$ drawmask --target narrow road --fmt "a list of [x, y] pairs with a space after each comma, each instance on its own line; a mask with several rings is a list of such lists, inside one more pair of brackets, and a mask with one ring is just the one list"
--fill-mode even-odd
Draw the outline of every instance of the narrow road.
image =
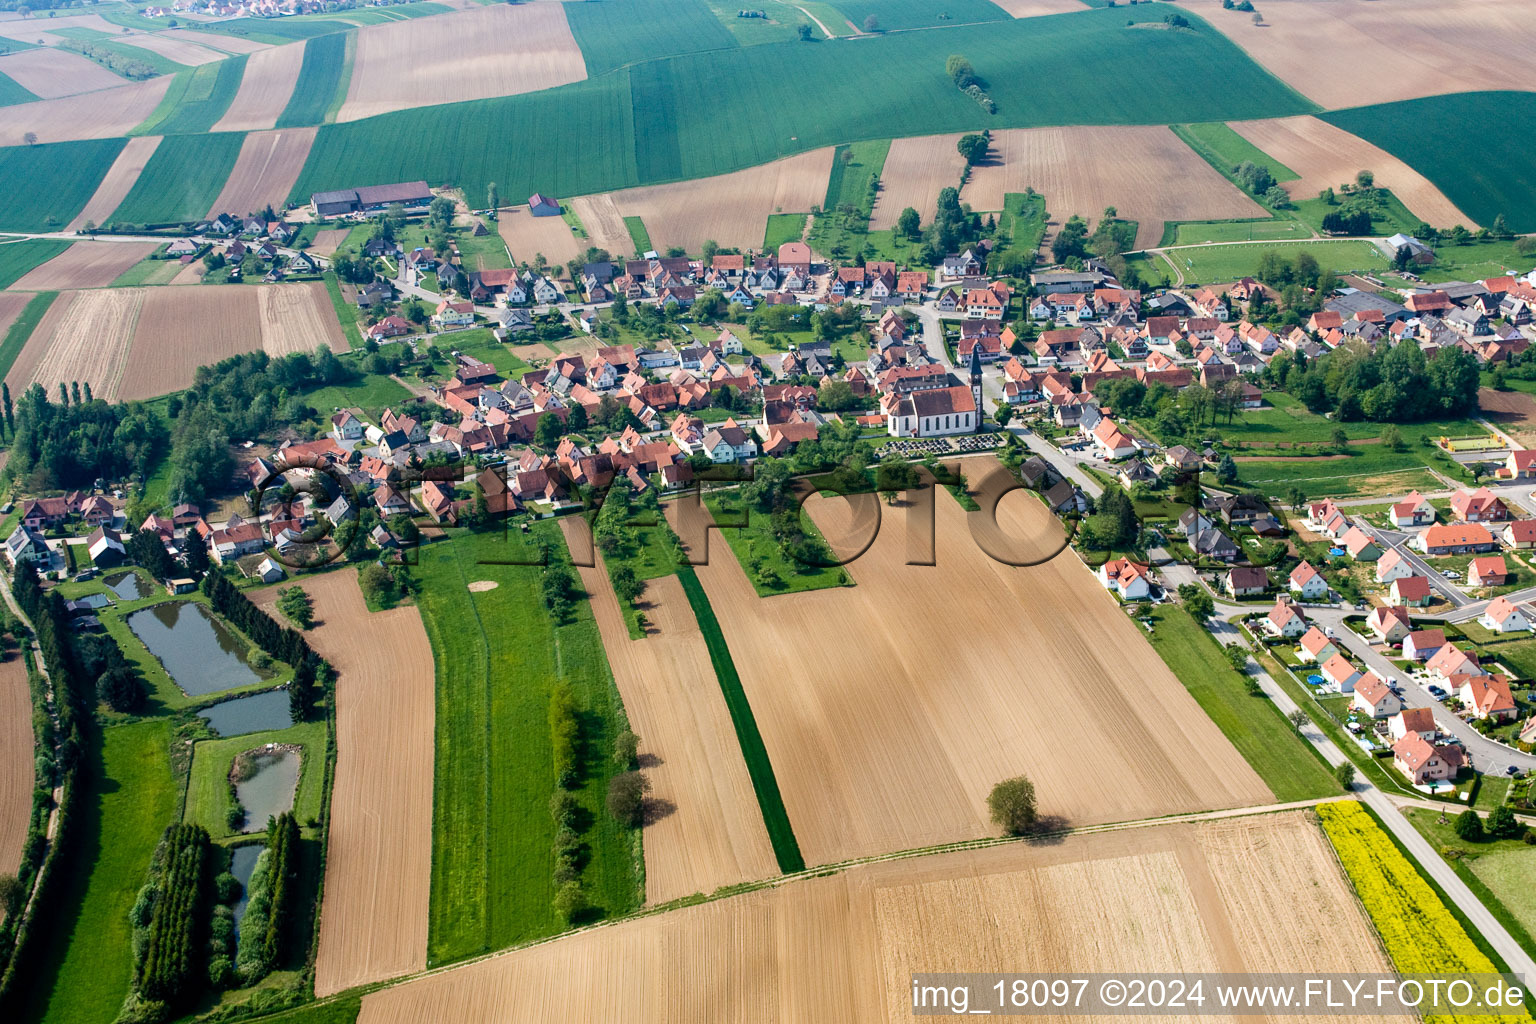
[[826, 38], [830, 40], [837, 37], [827, 27], [822, 21], [803, 7], [795, 4], [789, 4], [795, 9], [799, 11], [816, 24]]

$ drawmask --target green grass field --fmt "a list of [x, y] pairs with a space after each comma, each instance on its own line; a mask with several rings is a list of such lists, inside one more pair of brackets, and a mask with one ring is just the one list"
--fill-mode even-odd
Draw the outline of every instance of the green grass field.
[[209, 31], [276, 45], [354, 30], [355, 26], [343, 21], [320, 19], [311, 20], [295, 17], [285, 17], [281, 19], [255, 18], [240, 18], [223, 21], [200, 22], [199, 31]]
[[653, 246], [647, 230], [640, 216], [625, 216], [623, 220], [637, 256], [653, 250]]
[[[630, 833], [617, 825], [603, 810], [614, 736], [624, 723], [623, 712], [588, 602], [579, 599], [569, 622], [558, 626], [551, 622], [540, 599], [539, 569], [478, 563], [532, 555], [520, 535], [491, 532], [423, 546], [415, 573], [423, 586], [417, 599], [437, 664], [437, 751], [429, 960], [439, 963], [557, 932], [563, 927], [553, 910], [552, 850], [555, 828], [547, 806], [556, 784], [545, 710], [556, 680], [569, 681], [582, 712], [590, 770], [576, 797], [596, 818], [584, 837], [593, 852], [582, 881], [591, 901], [611, 916], [626, 913], [640, 903], [636, 849]], [[558, 526], [550, 522], [535, 528], [564, 555]], [[468, 582], [497, 580], [497, 590], [469, 593]]]
[[83, 768], [86, 789], [78, 795], [71, 844], [57, 870], [67, 871], [48, 936], [39, 951], [39, 975], [30, 986], [31, 1002], [19, 1019], [66, 1023], [114, 1020], [130, 984], [132, 947], [128, 915], [149, 866], [151, 853], [175, 814], [178, 793], [169, 762], [170, 722], [161, 718], [107, 727], [92, 738]]
[[1267, 252], [1275, 252], [1291, 260], [1301, 251], [1309, 252], [1317, 261], [1321, 269], [1331, 269], [1338, 273], [1361, 271], [1376, 273], [1389, 267], [1389, 261], [1373, 243], [1356, 239], [1337, 240], [1277, 241], [1271, 245], [1215, 245], [1175, 250], [1168, 253], [1184, 273], [1186, 284], [1202, 284], [1231, 281], [1254, 274], [1262, 255]]
[[[718, 16], [704, 0], [627, 0], [623, 3], [588, 3], [567, 5], [566, 14], [572, 34], [583, 54], [590, 78], [627, 65], [682, 54], [738, 47], [738, 39], [727, 29], [725, 14]], [[786, 8], [789, 14], [799, 14]]]
[[[524, 95], [422, 108], [323, 128], [292, 196], [369, 181], [425, 179], [462, 185], [469, 195], [483, 194], [487, 181], [498, 181], [504, 194], [581, 195], [634, 185], [723, 173], [826, 145], [964, 130], [1070, 123], [1147, 123], [1267, 117], [1310, 112], [1314, 106], [1266, 73], [1218, 33], [1198, 21], [1189, 32], [1136, 32], [1125, 21], [1158, 20], [1162, 15], [1139, 6], [924, 31], [896, 32], [855, 42], [781, 43], [712, 49], [649, 61], [573, 84]], [[990, 116], [951, 83], [942, 66], [948, 53], [964, 53], [987, 82], [999, 111]], [[1160, 70], [1133, 90], [1096, 69], [1132, 63]], [[630, 5], [592, 4], [568, 8], [574, 25]], [[807, 119], [803, 113], [805, 95], [837, 95], [825, 116]], [[700, 40], [679, 30], [670, 12], [667, 30], [689, 46]], [[729, 38], [714, 15], [700, 6], [697, 17]], [[720, 95], [752, 97], [750, 105], [718, 103]], [[589, 36], [584, 49], [591, 65], [594, 44]], [[539, 147], [523, 143], [530, 135], [542, 138]], [[586, 140], [605, 139], [597, 151]]]
[[320, 412], [323, 418], [327, 418], [333, 410], [345, 407], [355, 407], [376, 418], [384, 408], [409, 402], [413, 397], [409, 391], [395, 380], [384, 376], [368, 375], [356, 384], [329, 386], [306, 393], [303, 397]]
[[[1452, 823], [1460, 808], [1452, 808], [1447, 811], [1448, 824], [1440, 824], [1438, 812], [1421, 808], [1406, 810], [1407, 819], [1442, 853], [1452, 853], [1445, 860], [1477, 897], [1523, 947], [1531, 948], [1536, 927], [1536, 906], [1529, 883], [1529, 874], [1536, 851], [1519, 840], [1493, 840], [1472, 844], [1456, 836]], [[1492, 782], [1503, 782], [1507, 791], [1507, 780], [1485, 779], [1479, 791], [1478, 810], [1485, 815], [1494, 805], [1484, 806], [1481, 789], [1489, 789]]]
[[753, 10], [765, 10], [766, 18], [738, 18], [738, 12], [744, 9], [743, 5], [726, 0], [703, 0], [741, 46], [798, 40], [798, 27], [802, 24], [811, 25], [813, 38], [824, 38], [822, 34], [806, 16], [783, 0], [772, 0]]
[[73, 244], [66, 240], [44, 239], [28, 239], [0, 245], [0, 288], [8, 287], [31, 270], [64, 252]]
[[790, 213], [786, 214], [770, 214], [766, 226], [763, 246], [765, 250], [776, 252], [779, 246], [787, 242], [802, 240], [808, 213]]
[[7, 330], [4, 339], [0, 343], [0, 378], [7, 374], [41, 319], [56, 298], [58, 293], [53, 291], [39, 292], [31, 298], [20, 314]]
[[[738, 528], [722, 528], [712, 534], [710, 558], [723, 557], [718, 539], [723, 537], [729, 549], [750, 578], [753, 574], [750, 567], [754, 560], [775, 570], [781, 581], [780, 585], [772, 587], [763, 586], [753, 579], [753, 586], [760, 597], [845, 586], [848, 574], [840, 567], [803, 566], [787, 555], [773, 534], [769, 515], [753, 510], [746, 518], [745, 525]], [[741, 504], [737, 497], [714, 493], [705, 496], [706, 507], [718, 522], [739, 521]], [[809, 516], [802, 513], [801, 518], [809, 535], [821, 536]]]
[[333, 34], [319, 36], [306, 42], [300, 73], [288, 102], [276, 123], [276, 127], [308, 126], [323, 122], [338, 96], [344, 98], [346, 86], [350, 76], [350, 64], [348, 56], [352, 49], [352, 34]]
[[[1323, 119], [1378, 146], [1408, 163], [1438, 187], [1452, 203], [1481, 225], [1489, 226], [1502, 213], [1512, 231], [1536, 232], [1536, 165], [1527, 142], [1536, 126], [1536, 92], [1479, 92], [1437, 96], [1330, 112], [1320, 115]], [[1498, 110], [1503, 131], [1480, 134], [1474, 146], [1458, 142], [1458, 128], [1491, 108]]]
[[6, 106], [34, 101], [39, 98], [7, 75], [0, 74], [0, 106]]
[[[889, 140], [875, 140], [837, 147], [830, 172], [826, 194], [822, 203], [823, 214], [817, 217], [812, 225], [809, 241], [818, 252], [853, 255], [863, 247], [873, 202], [869, 189], [870, 182], [880, 177], [890, 146]], [[845, 222], [841, 211], [844, 207], [856, 211], [850, 221]]]
[[1286, 218], [1269, 218], [1194, 222], [1166, 222], [1161, 245], [1189, 245], [1210, 242], [1232, 242], [1262, 240], [1304, 240], [1313, 236], [1306, 225], [1297, 220]]
[[328, 746], [327, 727], [325, 721], [310, 721], [284, 729], [219, 739], [204, 739], [195, 744], [188, 783], [183, 821], [204, 826], [215, 840], [263, 830], [266, 822], [247, 821], [239, 833], [227, 828], [228, 780], [233, 760], [238, 754], [271, 743], [298, 745], [303, 748], [301, 776], [292, 809], [300, 826], [309, 835], [317, 831], [308, 824], [319, 819], [323, 795], [325, 767]]
[[219, 195], [238, 157], [245, 133], [234, 133], [168, 136], [160, 144], [128, 194], [112, 215], [113, 223], [164, 224], [192, 222], [204, 218]]
[[[1523, 274], [1536, 262], [1536, 256], [1520, 254], [1514, 241], [1491, 240], [1458, 245], [1443, 242], [1435, 250], [1435, 262], [1428, 266], [1414, 269], [1415, 273], [1427, 282], [1472, 281], [1501, 276], [1512, 273]], [[1411, 283], [1404, 281], [1404, 287]]]
[[54, 30], [54, 34], [66, 37], [60, 48], [80, 51], [83, 45], [88, 45], [122, 59], [142, 62], [152, 68], [158, 75], [173, 74], [186, 70], [187, 66], [149, 50], [120, 41], [117, 37], [109, 36], [82, 28], [65, 28]]
[[243, 55], [203, 65], [176, 75], [155, 111], [131, 133], [136, 135], [201, 133], [210, 130], [224, 115], [238, 91], [248, 57]]
[[1172, 125], [1172, 131], [1209, 162], [1228, 173], [1245, 161], [1268, 167], [1277, 182], [1297, 180], [1300, 175], [1267, 154], [1224, 123], [1218, 122]]
[[354, 304], [347, 302], [341, 291], [339, 283], [334, 272], [326, 271], [323, 277], [331, 303], [350, 345], [355, 349], [363, 347], [363, 339], [358, 318], [358, 309]]
[[0, 230], [35, 232], [59, 230], [77, 214], [91, 197], [125, 144], [124, 138], [39, 144], [35, 146], [0, 147], [0, 181], [36, 183], [36, 187], [17, 187], [0, 190]]
[[124, 271], [110, 286], [115, 287], [154, 285], [166, 285], [184, 268], [178, 259], [145, 259]]
[[692, 567], [683, 567], [678, 574], [704, 638], [729, 711], [780, 870], [786, 872], [804, 870], [804, 861], [791, 827], [768, 755], [718, 621], [702, 585]]
[[866, 17], [873, 15], [877, 21], [876, 32], [922, 28], [940, 28], [968, 24], [1006, 21], [1012, 16], [988, 0], [945, 0], [937, 4], [929, 0], [823, 0], [827, 5], [837, 10], [849, 23], [863, 31]]
[[1150, 643], [1203, 709], [1271, 789], [1277, 801], [1282, 802], [1337, 795], [1339, 787], [1315, 752], [1296, 733], [1272, 701], [1248, 694], [1245, 681], [1227, 663], [1216, 640], [1179, 606], [1165, 605], [1154, 609], [1154, 629]]
[[1469, 862], [1470, 869], [1488, 888], [1529, 933], [1536, 933], [1536, 892], [1528, 882], [1536, 868], [1536, 849], [1524, 847], [1508, 849], [1479, 856]]

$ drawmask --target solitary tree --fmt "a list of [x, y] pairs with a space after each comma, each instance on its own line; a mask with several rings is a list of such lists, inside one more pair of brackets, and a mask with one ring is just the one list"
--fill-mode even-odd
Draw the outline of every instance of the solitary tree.
[[1350, 762], [1346, 761], [1336, 766], [1334, 771], [1335, 778], [1344, 790], [1351, 790], [1356, 777], [1356, 771], [1354, 765]]
[[896, 227], [899, 234], [914, 241], [921, 237], [920, 215], [914, 208], [909, 206], [903, 209], [898, 218]]
[[489, 214], [492, 220], [496, 220], [499, 206], [499, 192], [498, 185], [494, 182], [490, 182], [487, 187], [487, 203], [489, 210]]
[[1019, 776], [996, 783], [988, 798], [988, 806], [992, 821], [1007, 835], [1022, 835], [1033, 826], [1037, 818], [1036, 795], [1033, 783], [1026, 776]]
[[639, 771], [627, 771], [611, 777], [606, 802], [609, 813], [617, 820], [629, 827], [638, 827], [644, 822], [644, 797], [651, 787], [649, 780]]
[[1479, 842], [1484, 841], [1486, 837], [1482, 821], [1477, 812], [1469, 808], [1461, 813], [1454, 821], [1454, 831], [1459, 838], [1467, 842]]
[[806, 22], [801, 22], [797, 27], [798, 38], [802, 41], [810, 41], [813, 37], [812, 26]]
[[38, 137], [36, 133], [32, 131], [24, 132], [23, 140], [26, 145], [31, 146], [37, 145]]
[[960, 138], [957, 143], [957, 150], [964, 158], [968, 166], [972, 166], [978, 163], [986, 156], [989, 146], [989, 139], [985, 133], [968, 133]]
[[1287, 717], [1295, 732], [1299, 734], [1302, 727], [1308, 723], [1309, 717], [1304, 711], [1298, 708], [1290, 712]]
[[1357, 172], [1355, 181], [1357, 188], [1364, 190], [1373, 188], [1374, 184], [1374, 176], [1373, 172], [1367, 169], [1363, 169]]
[[863, 20], [863, 28], [865, 32], [872, 33], [878, 31], [879, 27], [878, 19], [874, 14], [870, 14]]
[[1509, 805], [1501, 804], [1489, 813], [1486, 823], [1486, 829], [1488, 834], [1495, 838], [1502, 839], [1517, 839], [1522, 837], [1526, 831], [1526, 827], [1518, 821]]

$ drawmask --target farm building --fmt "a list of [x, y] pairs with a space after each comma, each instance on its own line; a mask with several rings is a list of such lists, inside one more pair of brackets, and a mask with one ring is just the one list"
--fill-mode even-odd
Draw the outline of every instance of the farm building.
[[535, 217], [559, 216], [561, 212], [560, 204], [554, 199], [537, 192], [528, 197], [528, 205], [530, 214]]
[[408, 209], [428, 207], [433, 197], [430, 189], [425, 181], [412, 182], [328, 191], [312, 194], [311, 209], [317, 217], [340, 216], [360, 212], [383, 209], [398, 204]]

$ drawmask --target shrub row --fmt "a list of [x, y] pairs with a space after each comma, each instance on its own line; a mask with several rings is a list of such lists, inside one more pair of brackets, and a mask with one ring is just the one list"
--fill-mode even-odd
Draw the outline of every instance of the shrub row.
[[149, 915], [142, 942], [135, 940], [140, 953], [135, 973], [135, 984], [142, 999], [176, 1005], [194, 993], [202, 964], [202, 936], [209, 910], [209, 835], [200, 825], [178, 824], [170, 826], [156, 854], [160, 876], [143, 891], [135, 908], [137, 925], [146, 909]]
[[314, 685], [317, 675], [329, 675], [329, 666], [322, 667], [323, 662], [298, 631], [282, 626], [255, 604], [226, 577], [218, 573], [210, 573], [203, 578], [202, 587], [215, 611], [227, 618], [260, 648], [272, 657], [295, 667], [295, 677], [289, 688], [291, 707], [296, 721], [307, 720], [312, 713], [315, 699]]
[[269, 821], [266, 848], [259, 857], [252, 876], [236, 966], [243, 982], [248, 985], [258, 981], [282, 961], [284, 945], [297, 900], [300, 830], [291, 811]]

